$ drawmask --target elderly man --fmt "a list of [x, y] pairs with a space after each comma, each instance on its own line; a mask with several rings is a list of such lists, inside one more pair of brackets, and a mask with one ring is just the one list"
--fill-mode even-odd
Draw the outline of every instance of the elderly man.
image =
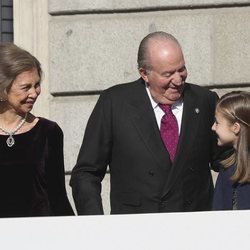
[[145, 213], [210, 210], [213, 191], [213, 186], [210, 169], [217, 161], [216, 156], [218, 151], [215, 134], [211, 129], [214, 119], [215, 104], [218, 98], [217, 94], [199, 86], [185, 82], [187, 74], [183, 53], [180, 45], [176, 38], [166, 32], [155, 32], [148, 35], [141, 41], [138, 54], [138, 67], [141, 78], [137, 81], [118, 85], [103, 91], [90, 117], [77, 161], [72, 173], [71, 185], [78, 214], [103, 214], [103, 209], [101, 195], [101, 182], [109, 165], [111, 181], [111, 190], [110, 197], [112, 214]]

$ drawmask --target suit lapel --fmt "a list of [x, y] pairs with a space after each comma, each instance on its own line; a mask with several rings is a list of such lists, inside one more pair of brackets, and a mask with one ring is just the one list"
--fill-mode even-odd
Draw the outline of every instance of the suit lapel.
[[144, 83], [143, 84], [138, 85], [140, 89], [134, 93], [136, 93], [136, 97], [132, 98], [128, 105], [129, 111], [128, 113], [131, 114], [131, 119], [139, 134], [143, 142], [158, 164], [165, 171], [167, 167], [171, 165], [168, 154], [166, 151], [160, 135], [159, 129], [157, 124], [154, 112], [150, 101], [145, 88]]
[[198, 96], [197, 98], [191, 93], [188, 83], [186, 83], [185, 90], [185, 94], [183, 97], [183, 103], [184, 101], [182, 119], [180, 135], [176, 156], [171, 169], [168, 180], [163, 190], [163, 195], [166, 195], [172, 186], [175, 182], [177, 177], [182, 171], [185, 166], [186, 161], [187, 163], [187, 158], [190, 158], [189, 152], [190, 148], [195, 146], [195, 141], [196, 135], [198, 131], [200, 121], [199, 114], [203, 109], [197, 104]]
[[180, 136], [177, 150], [176, 161], [173, 163], [178, 165], [182, 160], [183, 156], [186, 155], [189, 146], [193, 145], [195, 137], [196, 132], [197, 133], [199, 125], [199, 112], [201, 111], [201, 107], [198, 106], [196, 102], [196, 98], [189, 93], [191, 92], [187, 89], [183, 98], [184, 105], [183, 108], [183, 112], [181, 128]]
[[160, 133], [152, 106], [146, 91], [143, 81], [140, 81], [128, 102], [128, 107], [131, 121], [135, 127], [143, 142], [161, 169], [165, 171], [169, 171], [168, 181], [166, 183], [163, 189], [163, 195], [166, 195], [173, 185], [185, 166], [185, 162], [189, 156], [189, 149], [194, 146], [196, 135], [200, 123], [199, 114], [203, 109], [196, 103], [199, 98], [194, 96], [190, 89], [190, 86], [186, 82], [185, 90], [185, 94], [183, 97], [184, 104], [183, 108], [182, 123], [178, 147], [176, 157], [172, 165], [161, 138]]

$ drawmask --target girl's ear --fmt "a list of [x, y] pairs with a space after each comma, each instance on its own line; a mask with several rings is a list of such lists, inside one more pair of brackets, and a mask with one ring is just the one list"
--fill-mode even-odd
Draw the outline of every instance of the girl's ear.
[[232, 127], [233, 133], [236, 135], [239, 133], [241, 128], [240, 123], [236, 122], [235, 122]]

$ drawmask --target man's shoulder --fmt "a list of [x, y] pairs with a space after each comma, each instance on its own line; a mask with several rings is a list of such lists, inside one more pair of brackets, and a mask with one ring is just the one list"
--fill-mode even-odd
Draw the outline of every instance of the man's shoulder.
[[210, 87], [201, 86], [196, 84], [190, 83], [185, 83], [185, 91], [190, 92], [196, 94], [200, 96], [200, 95], [217, 96], [216, 92], [213, 91], [208, 88]]
[[120, 83], [112, 86], [106, 89], [108, 91], [114, 91], [118, 89], [118, 90], [123, 89], [121, 90], [125, 89], [136, 88], [136, 86], [144, 85], [142, 84], [144, 83], [143, 80], [140, 78], [135, 81], [123, 83]]
[[126, 91], [134, 90], [138, 88], [140, 88], [144, 86], [144, 82], [141, 78], [135, 81], [124, 83], [118, 84], [110, 87], [103, 91], [110, 92], [117, 92], [124, 91], [128, 90]]

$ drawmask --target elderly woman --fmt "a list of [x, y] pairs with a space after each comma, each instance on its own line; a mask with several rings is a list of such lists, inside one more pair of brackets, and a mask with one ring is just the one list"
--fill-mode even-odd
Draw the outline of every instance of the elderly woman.
[[38, 60], [28, 52], [10, 43], [2, 43], [0, 46], [0, 194], [1, 200], [0, 213], [0, 217], [15, 217], [73, 215], [73, 211], [67, 197], [65, 187], [63, 145], [63, 133], [59, 126], [54, 122], [41, 117], [37, 117], [30, 113], [41, 91], [41, 78], [42, 72], [40, 64]]

